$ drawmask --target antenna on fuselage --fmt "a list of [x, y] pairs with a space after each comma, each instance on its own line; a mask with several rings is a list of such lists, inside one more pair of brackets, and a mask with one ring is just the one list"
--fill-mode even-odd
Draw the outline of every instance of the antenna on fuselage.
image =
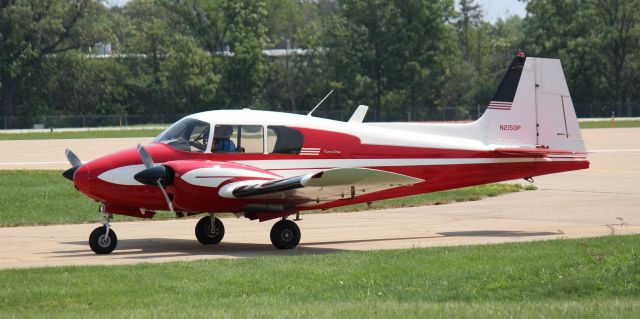
[[333, 90], [332, 90], [315, 106], [307, 115], [307, 116], [311, 116], [312, 113], [327, 99], [333, 92]]

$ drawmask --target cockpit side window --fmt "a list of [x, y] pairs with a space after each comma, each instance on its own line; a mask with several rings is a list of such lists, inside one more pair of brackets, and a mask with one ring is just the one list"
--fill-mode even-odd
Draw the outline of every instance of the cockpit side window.
[[237, 152], [237, 145], [234, 141], [237, 141], [237, 136], [236, 129], [231, 125], [216, 125], [214, 131], [213, 141], [212, 152]]
[[208, 149], [210, 128], [210, 124], [202, 121], [191, 118], [184, 118], [174, 124], [158, 136], [153, 142], [164, 143], [177, 150], [191, 152], [204, 152]]
[[214, 137], [212, 149], [212, 152], [221, 153], [226, 153], [231, 152], [235, 153], [262, 154], [264, 151], [264, 138], [263, 127], [259, 125], [216, 125], [214, 131]]
[[299, 154], [301, 150], [304, 140], [302, 133], [295, 129], [285, 126], [268, 126], [268, 147], [269, 153], [278, 154]]

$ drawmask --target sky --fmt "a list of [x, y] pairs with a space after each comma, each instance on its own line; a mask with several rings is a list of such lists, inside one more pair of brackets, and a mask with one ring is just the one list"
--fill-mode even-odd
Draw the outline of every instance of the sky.
[[110, 7], [113, 6], [121, 6], [125, 4], [129, 0], [104, 0], [104, 3], [106, 3], [106, 5]]
[[477, 2], [483, 9], [485, 18], [491, 22], [495, 22], [499, 18], [503, 18], [515, 14], [524, 17], [526, 13], [526, 4], [520, 1], [516, 0], [478, 0]]
[[[525, 8], [526, 6], [523, 2], [516, 0], [477, 0], [477, 3], [479, 3], [483, 9], [485, 14], [485, 17], [488, 21], [493, 22], [499, 18], [503, 18], [515, 14], [520, 15], [521, 17], [525, 16], [526, 12]], [[123, 5], [129, 0], [106, 0], [107, 5]], [[456, 4], [459, 1], [455, 0]]]

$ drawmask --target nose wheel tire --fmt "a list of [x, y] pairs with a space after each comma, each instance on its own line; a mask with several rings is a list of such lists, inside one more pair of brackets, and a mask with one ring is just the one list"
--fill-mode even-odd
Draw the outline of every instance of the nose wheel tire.
[[279, 249], [292, 249], [296, 247], [299, 243], [301, 238], [301, 232], [299, 228], [296, 223], [290, 220], [281, 220], [276, 223], [272, 227], [270, 235], [271, 241], [274, 246]]
[[201, 244], [205, 245], [218, 244], [223, 238], [225, 233], [225, 229], [223, 224], [219, 219], [214, 217], [213, 224], [210, 216], [206, 216], [199, 220], [195, 228], [195, 234], [197, 239]]
[[113, 229], [109, 229], [108, 235], [106, 231], [106, 227], [102, 226], [97, 228], [92, 231], [89, 237], [89, 245], [92, 250], [97, 254], [108, 254], [112, 252], [116, 248], [117, 244], [117, 238], [116, 234]]

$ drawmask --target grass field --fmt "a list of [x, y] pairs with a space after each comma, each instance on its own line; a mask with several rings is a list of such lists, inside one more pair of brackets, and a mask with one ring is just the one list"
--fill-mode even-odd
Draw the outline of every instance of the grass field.
[[95, 266], [8, 270], [0, 271], [0, 317], [91, 317], [190, 318], [194, 317], [265, 318], [427, 318], [636, 318], [640, 309], [640, 236], [611, 236], [602, 238], [459, 247], [319, 254], [303, 254], [298, 251], [283, 252], [283, 256], [123, 266]]
[[603, 121], [581, 122], [579, 123], [580, 127], [584, 129], [595, 128], [610, 128], [614, 127], [617, 128], [640, 127], [640, 120], [626, 120], [620, 121], [620, 120], [613, 122], [609, 120], [605, 120], [607, 121]]
[[46, 139], [73, 139], [96, 138], [113, 138], [136, 137], [156, 137], [162, 130], [160, 129], [132, 129], [128, 130], [113, 130], [75, 131], [65, 132], [43, 133], [0, 133], [0, 140], [23, 140]]
[[[38, 225], [94, 222], [98, 216], [98, 204], [77, 192], [71, 182], [62, 177], [62, 171], [36, 170], [0, 170], [0, 226]], [[402, 198], [376, 202], [370, 207], [366, 205], [358, 205], [336, 209], [331, 211], [350, 211], [381, 208], [441, 204], [450, 202], [476, 200], [488, 196], [494, 196], [505, 193], [520, 191], [523, 187], [517, 184], [492, 184], [487, 185]], [[172, 214], [160, 212], [155, 218], [175, 218]], [[135, 218], [123, 216], [116, 216], [114, 221], [135, 220]]]
[[[157, 129], [130, 129], [128, 130], [111, 130], [91, 131], [69, 132], [39, 133], [0, 133], [0, 140], [22, 140], [45, 139], [70, 139], [93, 138], [109, 138], [132, 137], [155, 137], [163, 130]], [[606, 121], [582, 122], [579, 124], [581, 128], [611, 128], [612, 124], [610, 120], [604, 120]], [[615, 121], [615, 128], [634, 127], [640, 127], [640, 120], [630, 120], [628, 121]]]

